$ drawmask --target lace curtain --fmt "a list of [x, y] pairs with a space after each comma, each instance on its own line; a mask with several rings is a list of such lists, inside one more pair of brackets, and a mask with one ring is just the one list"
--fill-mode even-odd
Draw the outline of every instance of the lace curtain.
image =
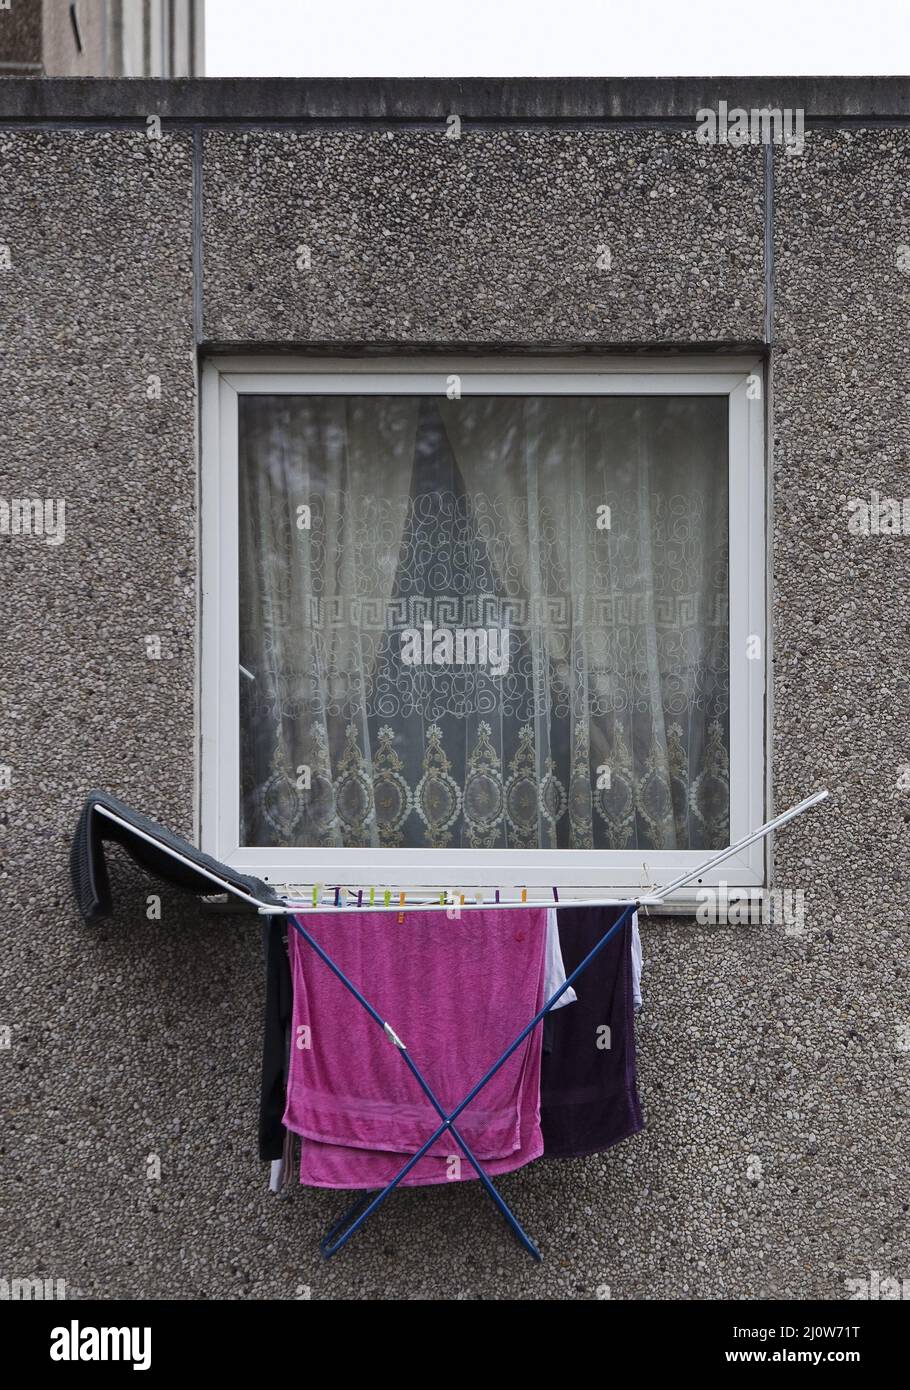
[[345, 846], [711, 849], [729, 841], [727, 534], [727, 409], [724, 397], [568, 397], [244, 396], [240, 412], [240, 545], [241, 843], [262, 846]]

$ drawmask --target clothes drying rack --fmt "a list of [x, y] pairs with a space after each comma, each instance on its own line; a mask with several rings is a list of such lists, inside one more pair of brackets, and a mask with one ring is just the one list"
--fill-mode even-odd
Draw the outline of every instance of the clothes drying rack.
[[[533, 1259], [540, 1260], [542, 1255], [490, 1179], [456, 1125], [457, 1119], [624, 925], [638, 907], [659, 906], [675, 891], [710, 873], [716, 866], [820, 803], [829, 795], [823, 788], [669, 882], [635, 898], [593, 897], [560, 899], [554, 887], [552, 900], [529, 900], [524, 888], [520, 898], [503, 901], [498, 890], [495, 902], [467, 901], [465, 895], [443, 890], [437, 897], [415, 900], [399, 890], [397, 903], [392, 903], [392, 889], [382, 890], [383, 903], [376, 903], [374, 888], [367, 904], [363, 904], [364, 889], [357, 890], [357, 903], [341, 901], [341, 887], [336, 887], [334, 904], [323, 904], [319, 885], [314, 885], [310, 901], [268, 902], [219, 874], [191, 854], [184, 853], [99, 803], [94, 809], [212, 883], [214, 889], [240, 899], [264, 915], [285, 915], [293, 928], [371, 1017], [400, 1055], [441, 1122], [431, 1135], [384, 1188], [357, 1201], [334, 1223], [319, 1244], [326, 1258], [338, 1252], [372, 1214], [379, 1208], [441, 1136], [448, 1131], [519, 1242]], [[404, 913], [411, 911], [485, 911], [552, 906], [554, 899], [558, 907], [613, 907], [623, 909], [613, 924], [457, 1105], [447, 1112], [392, 1024], [383, 1018], [352, 980], [346, 975], [304, 925], [307, 915], [357, 912]]]
[[[633, 905], [646, 907], [661, 905], [674, 892], [710, 872], [723, 861], [772, 833], [828, 797], [828, 789], [821, 789], [739, 839], [655, 891], [631, 898], [603, 897], [559, 898], [553, 889], [551, 898], [544, 900], [523, 897], [502, 900], [498, 890], [495, 901], [467, 900], [465, 895], [453, 894], [448, 890], [431, 898], [405, 899], [400, 892], [396, 903], [392, 889], [383, 890], [384, 902], [361, 901], [365, 890], [358, 890], [358, 901], [345, 904], [339, 900], [340, 888], [335, 888], [336, 902], [325, 904], [319, 897], [296, 900], [287, 897], [283, 903], [268, 902], [245, 890], [188, 855], [142, 829], [103, 805], [95, 806], [95, 811], [172, 858], [180, 864], [212, 882], [214, 892], [225, 893], [257, 909], [260, 914], [293, 916], [355, 910], [362, 912], [453, 911], [513, 909], [517, 907], [557, 906], [562, 908]], [[314, 893], [318, 893], [319, 885], [313, 884]]]

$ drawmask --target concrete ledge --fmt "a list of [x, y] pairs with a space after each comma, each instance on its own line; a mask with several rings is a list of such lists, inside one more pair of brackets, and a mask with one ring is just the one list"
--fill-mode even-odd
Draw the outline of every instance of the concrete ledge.
[[726, 100], [730, 106], [803, 108], [808, 120], [905, 120], [910, 118], [910, 77], [523, 78], [415, 79], [360, 78], [285, 79], [235, 78], [163, 80], [8, 77], [0, 81], [0, 121], [95, 122], [143, 120], [152, 112], [168, 120], [219, 123], [252, 121], [270, 123], [316, 120], [336, 121], [439, 121], [452, 111], [467, 119], [498, 121], [692, 121], [698, 109]]

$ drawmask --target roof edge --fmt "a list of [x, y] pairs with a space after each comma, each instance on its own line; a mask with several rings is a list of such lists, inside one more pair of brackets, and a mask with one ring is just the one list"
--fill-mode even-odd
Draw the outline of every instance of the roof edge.
[[803, 109], [806, 121], [902, 121], [910, 118], [910, 77], [815, 77], [437, 78], [204, 78], [161, 80], [139, 79], [0, 77], [0, 121], [100, 123], [146, 119], [152, 112], [165, 120], [213, 123], [339, 121], [442, 121], [452, 112], [467, 120], [535, 123], [552, 121], [627, 122], [695, 121], [697, 111], [726, 101], [729, 106]]

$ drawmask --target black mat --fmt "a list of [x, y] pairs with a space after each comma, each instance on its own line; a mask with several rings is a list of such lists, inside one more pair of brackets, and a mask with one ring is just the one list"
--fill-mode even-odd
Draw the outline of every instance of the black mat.
[[[268, 885], [255, 877], [244, 875], [203, 853], [187, 841], [105, 792], [92, 791], [88, 796], [78, 821], [71, 848], [70, 865], [73, 891], [80, 911], [85, 921], [112, 915], [113, 909], [104, 846], [105, 841], [115, 841], [122, 845], [136, 862], [151, 875], [195, 895], [210, 895], [233, 888], [249, 894], [263, 902], [277, 905], [283, 902]], [[118, 825], [96, 810], [104, 806], [127, 822], [130, 828]], [[197, 867], [181, 864], [167, 850], [177, 850]], [[200, 871], [204, 867], [224, 882], [224, 890]], [[141, 831], [155, 839], [158, 844], [152, 845], [135, 831]]]

